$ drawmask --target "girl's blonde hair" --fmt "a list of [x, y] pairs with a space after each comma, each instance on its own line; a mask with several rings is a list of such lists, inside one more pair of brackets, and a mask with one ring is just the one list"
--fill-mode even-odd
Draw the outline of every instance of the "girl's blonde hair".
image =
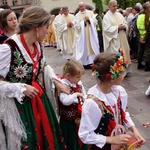
[[36, 27], [41, 27], [49, 23], [50, 19], [50, 13], [43, 8], [39, 6], [32, 6], [28, 8], [23, 12], [23, 13], [21, 17], [19, 19], [19, 25], [18, 34], [24, 33], [29, 31]]
[[84, 68], [78, 61], [74, 60], [70, 60], [64, 65], [63, 70], [63, 75], [67, 74], [68, 73], [72, 76], [81, 75], [85, 74], [85, 72]]

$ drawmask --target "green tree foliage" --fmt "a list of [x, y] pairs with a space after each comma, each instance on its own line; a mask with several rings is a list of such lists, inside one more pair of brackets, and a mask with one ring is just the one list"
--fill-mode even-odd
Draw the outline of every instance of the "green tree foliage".
[[93, 0], [93, 1], [95, 4], [97, 8], [99, 8], [101, 14], [103, 11], [103, 0]]
[[[118, 8], [126, 9], [127, 7], [131, 7], [135, 5], [135, 4], [140, 2], [142, 4], [146, 1], [144, 0], [117, 0], [118, 6]], [[108, 5], [109, 0], [104, 0], [104, 4]]]

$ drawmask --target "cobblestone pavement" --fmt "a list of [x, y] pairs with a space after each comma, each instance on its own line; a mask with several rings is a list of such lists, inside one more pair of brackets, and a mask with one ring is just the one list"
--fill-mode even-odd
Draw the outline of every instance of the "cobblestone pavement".
[[[131, 115], [133, 120], [136, 125], [138, 129], [142, 135], [146, 140], [147, 141], [145, 145], [138, 149], [141, 150], [150, 150], [150, 97], [147, 97], [144, 93], [147, 88], [149, 84], [150, 76], [150, 72], [146, 72], [143, 70], [138, 70], [136, 69], [137, 63], [132, 63], [131, 68], [131, 72], [124, 80], [122, 85], [126, 90], [128, 94], [128, 108], [127, 108]], [[64, 63], [65, 65], [66, 60], [63, 59], [61, 53], [57, 50], [53, 48], [49, 47], [45, 47], [47, 48], [44, 48], [44, 53], [46, 57], [47, 62], [55, 71], [55, 73], [62, 75], [62, 69]], [[95, 78], [91, 75], [91, 70], [85, 70], [86, 74], [82, 77], [82, 81], [84, 85], [86, 90], [87, 90], [95, 84], [96, 84]]]

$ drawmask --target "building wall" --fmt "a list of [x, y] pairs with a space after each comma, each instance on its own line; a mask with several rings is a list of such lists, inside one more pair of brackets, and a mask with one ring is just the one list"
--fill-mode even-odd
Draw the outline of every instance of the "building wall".
[[[14, 0], [7, 0], [7, 6], [8, 4], [11, 8], [13, 10], [17, 13], [21, 14], [23, 10], [31, 6], [31, 0], [17, 0], [17, 2], [14, 6], [13, 1]], [[2, 2], [2, 0], [0, 0], [0, 5], [4, 4]]]
[[[51, 12], [56, 9], [58, 9], [64, 6], [68, 6], [69, 10], [71, 13], [75, 13], [78, 8], [79, 1], [80, 3], [81, 1], [85, 3], [86, 4], [88, 8], [93, 9], [95, 8], [95, 2], [94, 4], [92, 0], [33, 0], [36, 1], [37, 5], [41, 5], [42, 6]], [[103, 4], [104, 11], [107, 7], [107, 6]], [[58, 10], [57, 11], [58, 13]]]
[[[79, 1], [80, 2], [82, 1], [80, 0], [41, 0], [41, 6], [45, 7], [46, 9], [50, 11], [50, 12], [56, 8], [60, 8], [64, 6], [68, 6], [70, 12], [75, 13], [75, 12], [78, 8]], [[95, 8], [95, 4], [91, 1], [93, 0], [82, 0], [86, 5], [92, 7], [90, 8]]]
[[[50, 13], [53, 12], [55, 13], [53, 14], [57, 14], [60, 8], [64, 6], [68, 6], [69, 10], [71, 13], [75, 13], [77, 11], [79, 2], [81, 2], [81, 1], [85, 3], [86, 4], [88, 8], [93, 9], [95, 8], [95, 5], [92, 0], [17, 0], [17, 5], [13, 6], [12, 0], [7, 0], [7, 4], [16, 12], [22, 13], [21, 12], [28, 7], [37, 5], [42, 6], [47, 9]], [[2, 4], [2, 0], [0, 0], [0, 5]], [[106, 7], [104, 4], [104, 11]]]

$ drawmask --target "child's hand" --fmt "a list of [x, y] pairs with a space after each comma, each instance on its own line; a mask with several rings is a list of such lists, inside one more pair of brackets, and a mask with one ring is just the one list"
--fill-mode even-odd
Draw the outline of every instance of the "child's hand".
[[145, 142], [146, 144], [146, 140], [142, 137], [138, 131], [135, 131], [134, 134], [135, 138], [139, 141], [138, 146], [139, 147], [143, 145]]
[[83, 95], [84, 94], [77, 92], [75, 93], [77, 97], [83, 97]]
[[128, 142], [131, 137], [130, 135], [126, 134], [121, 134], [119, 135], [114, 136], [110, 137], [107, 137], [106, 139], [106, 143], [120, 145], [125, 144], [129, 143]]

